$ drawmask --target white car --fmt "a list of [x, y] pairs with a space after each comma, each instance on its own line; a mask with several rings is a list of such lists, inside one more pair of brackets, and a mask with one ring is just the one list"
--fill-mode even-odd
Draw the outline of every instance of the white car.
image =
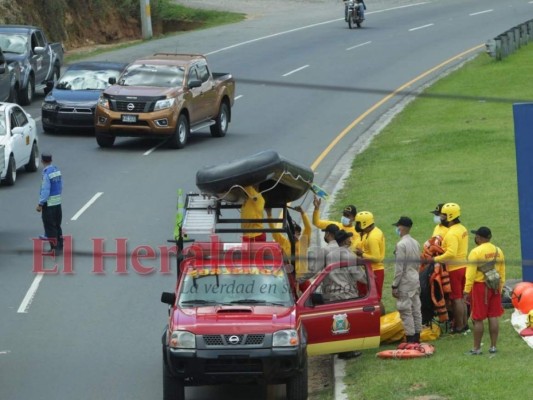
[[0, 166], [5, 163], [4, 167], [0, 172], [0, 178], [2, 182], [7, 185], [13, 185], [17, 177], [17, 170], [24, 167], [26, 171], [33, 172], [37, 171], [40, 161], [39, 157], [38, 138], [35, 120], [18, 105], [13, 103], [0, 102], [0, 149], [3, 145], [3, 151], [4, 163], [0, 162]]

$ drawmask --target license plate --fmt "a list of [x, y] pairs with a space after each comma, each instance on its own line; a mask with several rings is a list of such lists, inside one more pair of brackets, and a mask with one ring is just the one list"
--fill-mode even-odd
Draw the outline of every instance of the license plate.
[[121, 116], [122, 122], [132, 123], [136, 123], [137, 121], [137, 115], [132, 115], [124, 114]]

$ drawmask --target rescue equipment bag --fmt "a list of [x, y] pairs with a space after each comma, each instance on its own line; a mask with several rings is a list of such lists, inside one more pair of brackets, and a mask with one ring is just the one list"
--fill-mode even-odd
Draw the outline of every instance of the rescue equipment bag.
[[498, 291], [500, 287], [500, 282], [501, 278], [498, 272], [495, 268], [496, 261], [498, 253], [498, 249], [496, 246], [496, 250], [495, 254], [494, 259], [478, 267], [478, 268], [484, 275], [485, 283], [488, 288]]

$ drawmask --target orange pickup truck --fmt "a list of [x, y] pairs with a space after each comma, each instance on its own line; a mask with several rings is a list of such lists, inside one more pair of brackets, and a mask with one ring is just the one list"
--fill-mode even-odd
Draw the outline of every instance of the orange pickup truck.
[[205, 56], [194, 54], [157, 53], [152, 56], [145, 57], [132, 62], [125, 70], [118, 79], [110, 78], [111, 85], [101, 95], [98, 101], [95, 114], [95, 130], [97, 143], [101, 147], [112, 147], [116, 137], [145, 137], [166, 139], [171, 148], [181, 148], [185, 147], [189, 134], [209, 126], [213, 137], [222, 137], [226, 134], [231, 117], [231, 108], [234, 102], [235, 82], [231, 74], [225, 73], [212, 73], [209, 68]]

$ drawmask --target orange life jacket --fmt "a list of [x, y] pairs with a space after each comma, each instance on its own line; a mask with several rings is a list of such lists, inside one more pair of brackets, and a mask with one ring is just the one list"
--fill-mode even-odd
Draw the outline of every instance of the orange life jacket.
[[[439, 263], [435, 263], [433, 271], [429, 277], [430, 283], [430, 292], [435, 314], [436, 314], [440, 322], [444, 322], [448, 321], [448, 311], [446, 307], [446, 295], [451, 293], [451, 288], [449, 274], [444, 264]], [[441, 236], [435, 236], [428, 240], [424, 245], [422, 258], [430, 259], [436, 256], [445, 253], [441, 246], [442, 240]], [[423, 263], [421, 266], [421, 270], [426, 267]]]

